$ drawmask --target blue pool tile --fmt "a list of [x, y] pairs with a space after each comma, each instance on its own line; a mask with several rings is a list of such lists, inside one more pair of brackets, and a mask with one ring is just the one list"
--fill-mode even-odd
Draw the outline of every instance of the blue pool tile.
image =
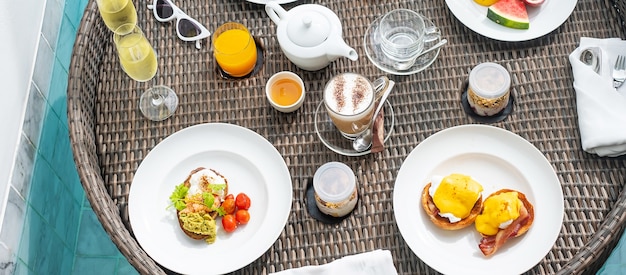
[[66, 166], [73, 166], [74, 164], [73, 159], [68, 159], [69, 154], [67, 153], [71, 151], [71, 147], [69, 137], [68, 138], [69, 133], [66, 127], [63, 123], [60, 123], [59, 128], [55, 142], [54, 147], [52, 158], [50, 162], [59, 176], [61, 178], [67, 174], [61, 173], [61, 171], [64, 171]]
[[94, 213], [91, 209], [84, 208], [82, 211], [82, 215], [78, 237], [79, 241], [77, 243], [76, 252], [76, 256], [91, 257], [116, 257], [119, 255], [119, 251], [107, 234]]
[[[48, 96], [48, 100], [49, 104], [55, 112], [59, 118], [65, 117], [67, 112], [67, 97], [68, 77], [68, 73], [59, 60], [55, 58], [54, 67], [51, 81], [50, 90]], [[66, 120], [68, 119], [61, 119], [61, 121]]]
[[115, 271], [116, 271], [118, 259], [115, 257], [104, 257], [82, 256], [76, 256], [73, 269], [72, 274], [81, 275], [85, 274], [96, 275], [107, 275], [116, 274]]
[[26, 218], [24, 224], [23, 230], [21, 235], [20, 246], [18, 252], [18, 259], [25, 263], [34, 264], [37, 258], [37, 252], [42, 240], [42, 234], [47, 231], [46, 229], [46, 225], [41, 217], [34, 211], [32, 207], [28, 207], [26, 211]]
[[139, 274], [136, 270], [127, 260], [124, 256], [120, 256], [119, 259], [117, 273], [119, 275], [134, 275]]
[[73, 25], [74, 25], [77, 29], [79, 25], [85, 9], [89, 1], [87, 0], [66, 0], [65, 3], [65, 13], [68, 17]]
[[[14, 271], [12, 274], [15, 275], [26, 275], [33, 274], [33, 273], [24, 263], [19, 260], [16, 263]], [[11, 274], [10, 272], [9, 274]]]
[[87, 204], [88, 200], [86, 199], [86, 195], [83, 188], [78, 174], [75, 168], [76, 167], [66, 167], [67, 171], [67, 175], [69, 175], [68, 183], [70, 187], [71, 192], [73, 196], [78, 202], [83, 204]]
[[51, 224], [57, 233], [68, 247], [73, 251], [76, 245], [80, 220], [81, 208], [82, 210], [81, 204], [75, 200], [69, 192], [65, 189], [64, 195], [57, 203], [56, 207], [63, 210]]
[[62, 67], [67, 71], [69, 71], [74, 42], [76, 41], [77, 27], [72, 24], [67, 14], [64, 15], [61, 23], [61, 27], [59, 33], [57, 45], [56, 57], [61, 63]]
[[63, 192], [68, 193], [46, 160], [38, 157], [35, 162], [35, 168], [37, 172], [33, 178], [29, 201], [33, 209], [47, 222], [53, 224], [64, 210], [57, 207], [50, 207], [58, 204], [60, 200], [64, 197]]
[[618, 243], [606, 261], [601, 268], [597, 273], [599, 275], [607, 275], [622, 274], [626, 274], [626, 233], [621, 236], [621, 237]]
[[51, 160], [54, 152], [55, 145], [56, 139], [58, 135], [60, 121], [58, 117], [52, 110], [48, 105], [47, 105], [44, 120], [38, 150], [41, 156], [48, 160]]
[[37, 274], [65, 274], [61, 272], [71, 270], [71, 266], [73, 265], [73, 259], [64, 257], [70, 253], [68, 248], [63, 241], [54, 231], [48, 230], [41, 233], [42, 237], [40, 245], [37, 252], [38, 256], [32, 268]]

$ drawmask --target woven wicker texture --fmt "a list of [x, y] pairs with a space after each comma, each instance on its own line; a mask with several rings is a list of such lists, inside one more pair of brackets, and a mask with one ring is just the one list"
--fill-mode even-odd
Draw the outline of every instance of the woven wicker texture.
[[[248, 27], [264, 48], [265, 62], [259, 73], [247, 79], [235, 81], [218, 78], [208, 39], [204, 40], [203, 49], [197, 50], [192, 43], [178, 40], [173, 23], [160, 23], [154, 19], [144, 0], [135, 0], [140, 25], [159, 54], [159, 70], [154, 81], [145, 83], [134, 82], [122, 71], [115, 52], [110, 33], [101, 20], [94, 0], [87, 7], [79, 29], [72, 59], [68, 90], [68, 119], [75, 160], [81, 180], [93, 209], [111, 238], [132, 265], [143, 274], [167, 273], [144, 252], [133, 237], [128, 218], [127, 199], [133, 176], [141, 161], [154, 146], [174, 132], [199, 123], [224, 122], [246, 127], [263, 136], [277, 148], [288, 166], [293, 182], [293, 198], [292, 209], [284, 230], [271, 248], [258, 259], [235, 274], [264, 274], [289, 268], [327, 263], [343, 256], [381, 248], [391, 250], [396, 268], [402, 274], [437, 274], [409, 250], [395, 223], [392, 200], [395, 177], [406, 156], [423, 140], [442, 129], [458, 125], [478, 123], [465, 114], [460, 104], [460, 89], [472, 67], [482, 62], [498, 62], [510, 71], [515, 99], [514, 111], [506, 120], [493, 124], [522, 136], [542, 151], [556, 172], [564, 193], [565, 217], [559, 236], [550, 253], [527, 274], [592, 273], [602, 265], [622, 233], [626, 218], [626, 195], [622, 191], [626, 175], [626, 158], [601, 158], [581, 151], [572, 73], [567, 57], [583, 36], [602, 38], [625, 36], [622, 19], [626, 4], [622, 1], [616, 4], [608, 0], [580, 0], [570, 18], [552, 33], [532, 41], [511, 43], [495, 41], [474, 33], [455, 18], [442, 0], [343, 1], [339, 0], [312, 1], [308, 0], [282, 5], [287, 9], [306, 3], [321, 4], [335, 11], [342, 21], [344, 40], [356, 49], [360, 57], [356, 63], [344, 58], [317, 72], [302, 71], [288, 60], [280, 49], [275, 34], [276, 26], [265, 13], [263, 6], [240, 0], [195, 0], [177, 1], [177, 5], [212, 31], [226, 21], [240, 22]], [[433, 21], [449, 41], [431, 67], [422, 72], [408, 76], [388, 76], [398, 83], [389, 100], [395, 109], [396, 126], [383, 152], [361, 157], [344, 157], [329, 150], [318, 140], [314, 127], [314, 114], [326, 81], [338, 73], [352, 71], [374, 78], [385, 74], [369, 62], [363, 49], [363, 35], [369, 23], [379, 16], [395, 8], [407, 8], [419, 11]], [[340, 224], [331, 226], [321, 223], [309, 216], [304, 202], [306, 186], [318, 166], [329, 161], [342, 161], [355, 171], [359, 184], [360, 200], [354, 213]], [[304, 106], [293, 114], [283, 114], [274, 110], [265, 99], [264, 85], [272, 74], [282, 70], [294, 71], [303, 78], [308, 92]], [[162, 122], [152, 122], [143, 118], [138, 107], [140, 91], [156, 83], [168, 85], [176, 91], [180, 99], [180, 105], [174, 116]]]

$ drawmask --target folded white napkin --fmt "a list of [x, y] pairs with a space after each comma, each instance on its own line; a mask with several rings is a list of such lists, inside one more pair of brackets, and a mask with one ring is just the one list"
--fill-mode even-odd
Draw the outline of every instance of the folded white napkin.
[[[582, 147], [587, 152], [603, 156], [613, 157], [626, 154], [626, 83], [618, 89], [613, 88], [612, 73], [613, 67], [618, 54], [626, 55], [626, 42], [618, 38], [598, 39], [582, 37], [579, 47], [570, 54], [569, 58], [574, 77], [574, 88], [576, 92], [578, 116]], [[601, 50], [600, 73], [598, 74], [589, 66], [579, 60], [582, 51], [590, 47], [597, 47]]]
[[347, 256], [329, 263], [323, 265], [313, 266], [308, 266], [281, 271], [273, 274], [284, 275], [303, 275], [326, 274], [355, 275], [390, 275], [397, 274], [390, 251], [386, 250], [375, 250], [369, 252]]

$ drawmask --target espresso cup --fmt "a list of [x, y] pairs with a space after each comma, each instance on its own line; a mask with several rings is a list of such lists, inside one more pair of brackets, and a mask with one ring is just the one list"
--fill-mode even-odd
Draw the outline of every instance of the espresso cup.
[[345, 138], [354, 139], [370, 127], [373, 121], [373, 115], [375, 107], [376, 95], [390, 84], [388, 77], [381, 77], [375, 80], [374, 84], [366, 77], [356, 73], [344, 73], [335, 76], [330, 80], [326, 84], [323, 95], [325, 108], [334, 125]]
[[439, 30], [435, 27], [427, 26], [422, 16], [413, 10], [405, 9], [395, 9], [384, 15], [380, 21], [377, 31], [377, 39], [383, 53], [386, 56], [393, 67], [399, 70], [404, 70], [408, 69], [414, 64], [415, 60], [424, 49], [425, 42], [430, 42], [439, 38], [440, 34]]

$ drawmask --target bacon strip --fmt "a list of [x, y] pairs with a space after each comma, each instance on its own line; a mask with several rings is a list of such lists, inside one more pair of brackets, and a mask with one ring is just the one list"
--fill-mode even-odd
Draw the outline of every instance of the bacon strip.
[[498, 248], [502, 246], [508, 239], [516, 237], [520, 228], [525, 225], [530, 216], [529, 212], [523, 204], [520, 210], [520, 216], [515, 220], [506, 228], [498, 231], [497, 235], [489, 236], [483, 236], [479, 245], [480, 249], [485, 256], [489, 256], [496, 252]]

